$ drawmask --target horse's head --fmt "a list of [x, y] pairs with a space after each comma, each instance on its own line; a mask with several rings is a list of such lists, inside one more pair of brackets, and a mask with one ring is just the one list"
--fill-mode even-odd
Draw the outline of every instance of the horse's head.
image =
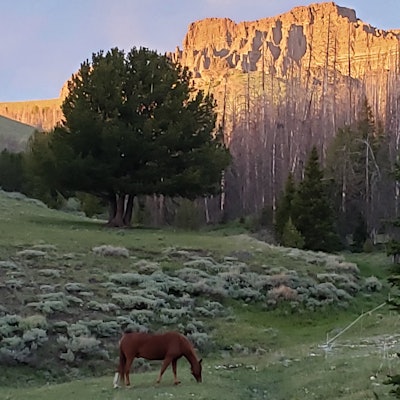
[[200, 359], [200, 360], [194, 363], [193, 364], [191, 370], [192, 375], [193, 375], [197, 382], [201, 383], [202, 381], [202, 359]]

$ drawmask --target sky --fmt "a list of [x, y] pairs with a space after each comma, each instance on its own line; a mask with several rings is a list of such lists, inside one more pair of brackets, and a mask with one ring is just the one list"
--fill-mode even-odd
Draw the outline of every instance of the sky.
[[[106, 51], [114, 47], [128, 51], [134, 47], [145, 47], [163, 53], [175, 50], [178, 45], [182, 49], [182, 43], [190, 23], [208, 17], [226, 17], [238, 22], [255, 20], [278, 15], [288, 11], [295, 6], [306, 5], [322, 1], [292, 0], [0, 0], [0, 102], [57, 98], [63, 85], [85, 60], [91, 59], [92, 54], [102, 50]], [[400, 0], [335, 0], [337, 5], [355, 9], [358, 18], [380, 29], [400, 28]]]

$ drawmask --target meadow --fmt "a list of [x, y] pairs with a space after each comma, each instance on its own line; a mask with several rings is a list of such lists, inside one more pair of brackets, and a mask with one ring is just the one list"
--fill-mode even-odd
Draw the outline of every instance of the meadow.
[[[253, 237], [241, 226], [222, 227], [194, 232], [171, 229], [106, 229], [103, 222], [64, 212], [49, 209], [39, 202], [19, 195], [0, 192], [0, 399], [7, 399], [150, 399], [363, 399], [388, 399], [390, 387], [383, 385], [387, 375], [399, 372], [399, 317], [385, 303], [389, 290], [386, 280], [392, 263], [383, 252], [329, 255], [272, 246]], [[197, 384], [190, 374], [187, 360], [179, 360], [178, 372], [182, 385], [173, 386], [171, 370], [167, 370], [160, 385], [154, 384], [160, 366], [158, 362], [137, 362], [131, 375], [132, 388], [112, 389], [112, 379], [117, 362], [117, 343], [123, 330], [127, 327], [140, 330], [180, 330], [192, 340], [203, 359], [203, 384]]]

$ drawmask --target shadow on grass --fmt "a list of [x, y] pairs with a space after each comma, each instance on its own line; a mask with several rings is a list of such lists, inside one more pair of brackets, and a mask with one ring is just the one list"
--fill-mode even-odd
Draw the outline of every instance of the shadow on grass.
[[75, 219], [71, 216], [65, 215], [65, 217], [61, 215], [56, 216], [58, 217], [36, 216], [31, 216], [29, 219], [30, 222], [34, 224], [44, 226], [59, 227], [63, 229], [67, 228], [76, 229], [88, 229], [92, 230], [107, 229], [106, 222], [104, 221], [85, 219]]

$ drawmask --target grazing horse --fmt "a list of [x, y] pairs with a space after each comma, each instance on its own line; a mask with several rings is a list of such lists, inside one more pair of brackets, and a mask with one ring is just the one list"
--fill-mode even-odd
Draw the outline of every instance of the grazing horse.
[[119, 343], [119, 350], [120, 354], [118, 372], [116, 372], [114, 379], [114, 388], [118, 387], [119, 379], [123, 380], [126, 386], [130, 385], [129, 373], [133, 360], [138, 357], [144, 358], [148, 360], [164, 360], [156, 383], [160, 383], [163, 374], [168, 366], [172, 363], [172, 369], [174, 377], [174, 384], [176, 385], [180, 383], [177, 377], [177, 360], [183, 356], [187, 359], [191, 366], [191, 372], [197, 382], [202, 382], [202, 360], [198, 360], [193, 347], [189, 340], [184, 336], [177, 332], [169, 332], [162, 334], [151, 334], [147, 333], [125, 332]]

